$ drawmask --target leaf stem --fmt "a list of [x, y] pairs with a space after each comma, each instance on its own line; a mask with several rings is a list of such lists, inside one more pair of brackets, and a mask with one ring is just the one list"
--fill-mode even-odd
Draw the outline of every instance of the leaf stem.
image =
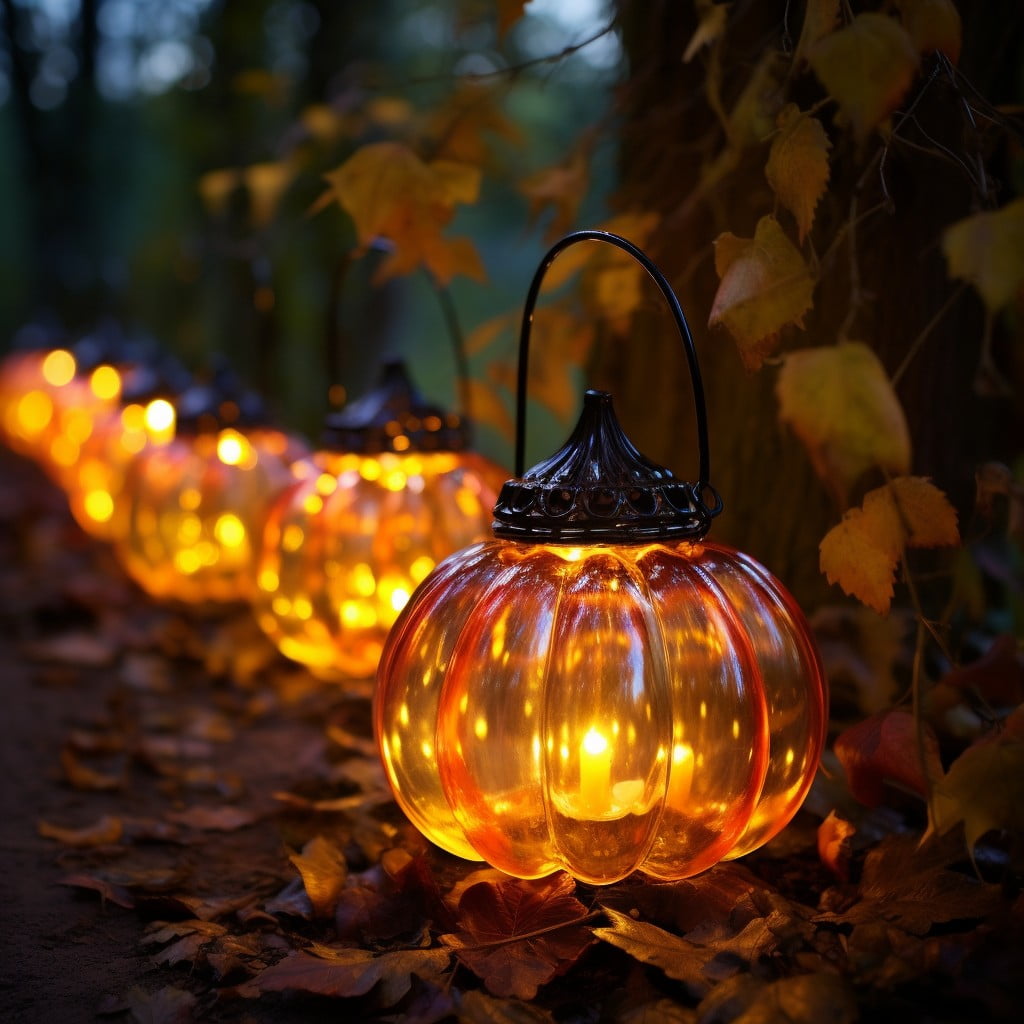
[[496, 947], [515, 942], [522, 941], [534, 938], [569, 927], [581, 925], [602, 916], [605, 911], [601, 910], [592, 911], [578, 918], [554, 924], [526, 933], [508, 936], [497, 939], [454, 947], [455, 951], [464, 950], [473, 951]]
[[894, 388], [903, 375], [921, 347], [930, 334], [957, 299], [962, 295], [966, 287], [965, 283], [960, 283], [948, 296], [929, 321], [914, 339], [900, 364], [891, 376], [891, 383]]

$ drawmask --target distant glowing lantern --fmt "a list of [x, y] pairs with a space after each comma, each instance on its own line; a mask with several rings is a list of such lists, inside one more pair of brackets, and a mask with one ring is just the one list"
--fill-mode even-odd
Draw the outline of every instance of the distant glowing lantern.
[[195, 386], [179, 397], [172, 411], [163, 406], [148, 407], [149, 416], [175, 414], [173, 441], [144, 447], [128, 466], [124, 482], [127, 524], [115, 547], [127, 572], [152, 596], [192, 603], [246, 601], [251, 598], [258, 544], [270, 503], [293, 479], [289, 467], [308, 450], [299, 440], [265, 423], [253, 396], [241, 396], [223, 377], [211, 386]]
[[462, 418], [428, 404], [415, 390], [400, 362], [386, 365], [378, 388], [327, 419], [323, 449], [292, 467], [298, 481], [278, 499], [268, 520], [258, 571], [255, 610], [259, 624], [285, 655], [326, 678], [371, 679], [387, 633], [416, 586], [442, 558], [486, 535], [496, 494], [506, 474], [496, 465], [468, 449], [468, 430]]
[[[595, 885], [614, 882], [637, 869], [661, 879], [680, 879], [761, 846], [793, 817], [808, 791], [822, 748], [827, 715], [823, 673], [806, 621], [781, 583], [751, 557], [703, 539], [722, 504], [710, 486], [706, 418], [696, 353], [682, 310], [663, 275], [636, 246], [615, 235], [585, 230], [565, 237], [550, 250], [530, 285], [520, 344], [516, 479], [506, 482], [495, 509], [494, 538], [444, 560], [419, 586], [390, 634], [378, 670], [373, 722], [385, 769], [401, 808], [426, 837], [458, 856], [485, 860], [511, 875], [536, 878], [561, 868]], [[700, 450], [699, 480], [689, 484], [643, 457], [623, 434], [606, 393], [588, 391], [577, 428], [558, 453], [523, 474], [523, 438], [529, 331], [542, 277], [555, 257], [570, 244], [587, 239], [612, 243], [642, 263], [669, 303], [686, 347], [693, 384]]]
[[128, 468], [147, 446], [164, 446], [174, 439], [176, 415], [172, 399], [185, 388], [185, 374], [175, 363], [163, 358], [135, 364], [125, 373], [120, 403], [94, 417], [91, 433], [81, 444], [77, 459], [62, 475], [61, 482], [67, 494], [72, 514], [84, 531], [101, 540], [114, 542], [124, 538], [128, 528], [129, 500], [123, 489]]

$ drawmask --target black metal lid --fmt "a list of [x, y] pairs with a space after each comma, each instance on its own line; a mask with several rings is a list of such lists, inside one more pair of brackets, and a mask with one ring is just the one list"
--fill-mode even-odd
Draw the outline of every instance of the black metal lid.
[[176, 414], [176, 430], [180, 434], [212, 433], [228, 427], [248, 427], [269, 425], [269, 416], [262, 398], [255, 392], [244, 388], [237, 376], [225, 363], [219, 362], [208, 381], [195, 383], [180, 394], [174, 402]]
[[375, 388], [340, 410], [327, 415], [321, 441], [324, 447], [336, 451], [370, 455], [389, 452], [463, 451], [471, 445], [469, 424], [461, 417], [428, 402], [412, 383], [404, 364], [400, 360], [384, 363], [378, 384]]
[[[494, 510], [493, 530], [496, 537], [558, 543], [644, 543], [654, 540], [700, 539], [709, 531], [712, 518], [721, 511], [722, 503], [712, 488], [682, 481], [668, 469], [652, 462], [640, 453], [624, 433], [612, 408], [612, 395], [589, 389], [585, 394], [581, 416], [571, 436], [560, 450], [519, 477], [504, 483]], [[709, 508], [704, 501], [704, 490], [710, 491], [715, 503]]]

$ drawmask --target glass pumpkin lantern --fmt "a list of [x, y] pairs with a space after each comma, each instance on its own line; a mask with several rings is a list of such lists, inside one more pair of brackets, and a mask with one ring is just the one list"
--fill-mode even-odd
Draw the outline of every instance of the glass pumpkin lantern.
[[427, 402], [413, 386], [402, 363], [386, 363], [376, 388], [341, 410], [328, 415], [321, 449], [293, 467], [299, 479], [275, 501], [264, 534], [254, 609], [262, 629], [285, 655], [324, 679], [372, 679], [388, 631], [416, 586], [444, 557], [486, 536], [496, 495], [506, 475], [500, 467], [469, 449], [469, 429], [464, 419]]
[[[824, 740], [827, 716], [823, 671], [805, 618], [781, 583], [751, 557], [704, 539], [722, 504], [710, 484], [706, 418], [695, 348], [677, 298], [660, 272], [633, 243], [604, 231], [569, 234], [552, 248], [538, 270], [528, 296], [520, 345], [516, 479], [506, 482], [495, 508], [494, 537], [445, 559], [419, 586], [389, 636], [378, 671], [373, 720], [380, 753], [397, 801], [411, 821], [434, 843], [463, 858], [482, 859], [512, 875], [530, 879], [563, 869], [587, 883], [609, 884], [637, 870], [665, 880], [684, 878], [764, 844], [794, 816], [812, 782]], [[588, 391], [577, 428], [556, 455], [522, 473], [528, 333], [543, 274], [560, 251], [583, 239], [606, 241], [628, 252], [646, 268], [668, 301], [685, 344], [693, 383], [700, 453], [699, 480], [689, 484], [642, 456], [621, 431], [608, 394]]]
[[129, 464], [124, 483], [128, 526], [114, 549], [126, 570], [151, 596], [194, 604], [248, 601], [252, 596], [258, 547], [269, 507], [277, 494], [293, 480], [290, 467], [308, 451], [300, 440], [268, 424], [259, 400], [252, 394], [241, 394], [225, 372], [220, 372], [210, 385], [196, 385], [184, 392], [175, 403], [176, 422], [174, 439], [165, 444], [145, 447]]

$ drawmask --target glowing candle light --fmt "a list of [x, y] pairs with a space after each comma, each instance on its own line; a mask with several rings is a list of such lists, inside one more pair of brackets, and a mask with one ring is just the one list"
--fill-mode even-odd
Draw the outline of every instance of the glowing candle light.
[[688, 802], [692, 786], [694, 763], [693, 749], [685, 743], [676, 743], [673, 748], [667, 800], [667, 805], [677, 810], [683, 810]]
[[589, 816], [599, 816], [609, 810], [611, 791], [611, 753], [607, 740], [597, 729], [592, 727], [584, 737], [580, 750], [580, 783], [579, 804], [581, 812]]

